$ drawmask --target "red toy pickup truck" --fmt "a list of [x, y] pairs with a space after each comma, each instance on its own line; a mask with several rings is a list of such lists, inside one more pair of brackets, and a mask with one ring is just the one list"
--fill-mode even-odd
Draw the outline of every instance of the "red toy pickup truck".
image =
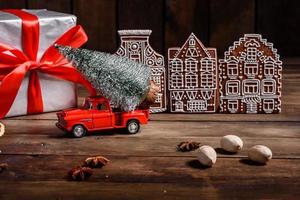
[[138, 132], [140, 128], [140, 124], [147, 124], [149, 116], [149, 110], [137, 110], [129, 112], [122, 112], [118, 110], [111, 107], [109, 102], [106, 98], [102, 97], [87, 97], [84, 102], [83, 108], [66, 110], [57, 113], [58, 121], [56, 124], [57, 127], [69, 133], [71, 132], [74, 137], [80, 137], [84, 136], [87, 132], [106, 129], [125, 128], [129, 134], [134, 134]]

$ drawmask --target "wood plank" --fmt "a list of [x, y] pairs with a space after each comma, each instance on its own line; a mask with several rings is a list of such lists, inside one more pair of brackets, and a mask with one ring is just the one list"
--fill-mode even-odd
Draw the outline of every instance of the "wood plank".
[[242, 0], [244, 1], [236, 0], [211, 0], [210, 13], [210, 26], [209, 45], [217, 48], [218, 52], [218, 57], [220, 58], [224, 56], [224, 52], [228, 50], [229, 46], [233, 45], [233, 42], [237, 40], [246, 33], [253, 33], [255, 25], [255, 0]]
[[163, 51], [164, 33], [164, 21], [162, 20], [164, 17], [164, 0], [142, 0], [144, 1], [136, 0], [118, 0], [118, 29], [149, 29], [153, 31], [150, 37], [150, 43], [154, 50], [160, 53], [164, 52]]
[[[211, 181], [216, 183], [225, 181], [228, 176], [232, 176], [230, 182], [234, 184], [243, 180], [247, 182], [256, 182], [262, 180], [269, 181], [273, 179], [285, 178], [300, 183], [300, 159], [294, 160], [278, 159], [272, 160], [265, 165], [258, 165], [249, 162], [244, 159], [236, 158], [218, 158], [217, 163], [211, 168], [202, 167], [194, 157], [142, 157], [120, 156], [109, 156], [110, 161], [108, 165], [100, 169], [94, 169], [94, 173], [90, 180], [92, 182], [118, 182], [139, 183], [177, 183], [179, 179], [183, 182], [194, 183], [201, 183], [206, 186]], [[70, 180], [68, 176], [68, 171], [73, 168], [81, 164], [87, 156], [46, 156], [0, 155], [1, 161], [7, 163], [9, 168], [1, 174], [1, 178], [0, 182], [9, 181], [57, 181]]]
[[[167, 114], [159, 114], [151, 115], [150, 119], [154, 121], [171, 121], [184, 122], [188, 121], [193, 122], [275, 122], [273, 123], [280, 122], [299, 122], [300, 118], [299, 114], [285, 114], [263, 115], [259, 114], [255, 115], [249, 114], [169, 114], [165, 113]], [[291, 111], [295, 111], [296, 108], [298, 113], [298, 109], [295, 105], [293, 109], [293, 107], [291, 107]]]
[[[167, 113], [153, 114], [150, 115], [150, 121], [178, 121], [182, 122], [186, 121], [195, 122], [237, 122], [300, 122], [300, 105], [296, 104], [291, 104], [287, 106], [283, 105], [285, 113], [277, 114], [223, 114], [219, 113], [211, 114], [171, 114]], [[57, 121], [56, 112], [52, 112], [50, 113], [45, 113], [36, 115], [22, 116], [14, 117], [10, 118], [6, 118], [5, 121], [16, 120], [48, 120]], [[297, 97], [291, 97], [291, 100], [297, 101]], [[82, 99], [78, 102], [83, 102], [83, 97]]]
[[[238, 122], [300, 122], [300, 117], [298, 113], [300, 113], [300, 105], [289, 105], [291, 106], [284, 108], [288, 111], [285, 112], [296, 112], [293, 114], [269, 114], [264, 115], [258, 114], [218, 114], [220, 113], [212, 114], [171, 114], [167, 113], [155, 114], [150, 115], [150, 121], [166, 121], [183, 122], [187, 121], [194, 122], [229, 122], [233, 121]], [[37, 115], [22, 116], [10, 118], [5, 119], [5, 121], [16, 120], [45, 120], [56, 121], [57, 119], [55, 111], [50, 113], [46, 113]]]
[[68, 181], [67, 173], [70, 168], [85, 159], [85, 157], [77, 156], [40, 156], [36, 157], [28, 156], [0, 156], [0, 160], [8, 163], [9, 169], [0, 174], [1, 178], [0, 197], [3, 199], [14, 199], [21, 196], [23, 200], [38, 196], [44, 199], [53, 198], [53, 196], [66, 199], [85, 196], [85, 199], [101, 198], [106, 199], [119, 198], [122, 192], [127, 195], [125, 199], [148, 199], [149, 192], [153, 192], [150, 199], [159, 199], [152, 195], [162, 196], [168, 199], [174, 198], [178, 199], [187, 198], [196, 199], [193, 197], [199, 196], [203, 199], [214, 197], [220, 199], [246, 197], [252, 199], [279, 199], [299, 195], [300, 177], [300, 160], [273, 160], [264, 166], [257, 166], [249, 164], [243, 160], [223, 158], [219, 159], [213, 168], [203, 168], [192, 158], [165, 158], [119, 157], [110, 157], [111, 161], [108, 165], [101, 169], [95, 169], [92, 177], [87, 181], [83, 183]]
[[[282, 122], [278, 123], [274, 122], [262, 122], [250, 121], [246, 122], [240, 121], [231, 122], [227, 121], [203, 121], [201, 124], [201, 121], [165, 120], [161, 120], [153, 121], [151, 120], [148, 125], [143, 125], [141, 130], [138, 134], [132, 135], [122, 134], [122, 130], [116, 129], [117, 130], [95, 132], [91, 135], [105, 136], [104, 135], [131, 137], [156, 137], [160, 138], [167, 137], [204, 137], [202, 136], [219, 137], [227, 133], [237, 134], [242, 137], [286, 138], [299, 138], [299, 128], [300, 122]], [[20, 135], [24, 134], [29, 136], [40, 135], [47, 135], [51, 137], [59, 137], [64, 133], [55, 126], [55, 121], [49, 120], [4, 120], [2, 121], [6, 126], [6, 132], [5, 136]], [[166, 118], [171, 116], [167, 113]], [[192, 116], [194, 115], [186, 115], [186, 117]], [[154, 115], [157, 116], [164, 116], [166, 115]], [[218, 128], [222, 126], [222, 129]]]
[[300, 17], [299, 13], [300, 1], [289, 1], [279, 0], [275, 1], [269, 0], [262, 0], [257, 2], [257, 32], [263, 34], [264, 38], [267, 38], [268, 41], [274, 43], [274, 47], [278, 49], [280, 55], [287, 56], [300, 56], [300, 41], [298, 38], [300, 33], [300, 29], [298, 25], [300, 22]]
[[285, 65], [290, 67], [293, 66], [298, 65], [299, 67], [300, 59], [299, 57], [283, 57], [281, 58], [284, 64]]
[[204, 200], [209, 199], [247, 199], [251, 200], [256, 199], [296, 199], [300, 195], [298, 182], [294, 183], [288, 182], [284, 178], [281, 182], [279, 179], [279, 184], [272, 182], [256, 181], [258, 182], [248, 185], [243, 182], [234, 184], [229, 184], [227, 180], [223, 182], [223, 186], [219, 186], [216, 190], [217, 186], [211, 185], [205, 186], [201, 183], [192, 185], [187, 182], [183, 184], [155, 183], [126, 183], [122, 182], [118, 183], [88, 182], [81, 183], [65, 181], [37, 181], [15, 182], [5, 182], [3, 189], [0, 188], [0, 198], [12, 200], [15, 199], [30, 200], [43, 198], [43, 200], [62, 199], [66, 200], [69, 199], [101, 200], [110, 199], [134, 200], [149, 199], [162, 199], [167, 200], [182, 199], [191, 200], [200, 198]]
[[74, 8], [73, 12], [78, 18], [78, 24], [82, 25], [87, 33], [89, 40], [87, 43], [86, 48], [102, 51], [113, 53], [116, 49], [116, 0], [89, 0], [88, 3], [84, 0], [73, 0], [73, 8]]
[[[224, 153], [220, 150], [220, 140], [224, 133], [217, 132], [218, 136], [207, 136], [206, 131], [194, 130], [194, 126], [185, 134], [181, 131], [171, 131], [167, 130], [162, 127], [163, 131], [159, 131], [154, 133], [148, 130], [145, 130], [137, 136], [121, 135], [109, 135], [114, 133], [97, 134], [93, 136], [77, 139], [69, 138], [65, 138], [60, 135], [55, 134], [45, 135], [7, 135], [3, 136], [0, 141], [0, 149], [2, 154], [35, 155], [87, 155], [100, 153], [105, 155], [140, 156], [172, 156], [185, 157], [194, 156], [197, 152], [190, 152], [184, 153], [176, 151], [176, 146], [183, 141], [200, 141], [202, 145], [206, 144], [216, 148], [219, 157], [247, 157], [247, 149], [256, 144], [263, 144], [272, 149], [274, 158], [300, 158], [300, 139], [298, 133], [298, 138], [272, 137], [268, 137], [267, 134], [261, 136], [251, 137], [244, 136], [239, 133], [235, 133], [243, 139], [244, 143], [244, 147], [242, 151], [237, 154], [231, 155]], [[274, 134], [280, 135], [280, 131], [274, 128]], [[227, 133], [233, 133], [235, 132], [225, 132]]]
[[165, 53], [167, 53], [167, 49], [171, 47], [181, 47], [191, 33], [194, 32], [197, 37], [202, 41], [205, 46], [208, 46], [209, 18], [209, 0], [191, 0], [187, 1], [183, 0], [166, 0], [166, 7], [165, 30]]
[[0, 4], [0, 9], [21, 9], [26, 7], [26, 0], [8, 0], [6, 1], [1, 1]]
[[46, 9], [60, 12], [67, 13], [72, 13], [71, 4], [71, 0], [61, 0], [57, 1], [49, 0], [27, 0], [28, 8], [31, 9]]

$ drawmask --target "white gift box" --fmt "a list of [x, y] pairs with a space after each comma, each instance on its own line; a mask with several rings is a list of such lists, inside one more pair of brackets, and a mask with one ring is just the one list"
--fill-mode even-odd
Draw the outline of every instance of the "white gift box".
[[[63, 109], [77, 106], [76, 84], [71, 82], [62, 80], [46, 74], [38, 73], [40, 83], [43, 102], [43, 112], [57, 111]], [[39, 47], [37, 57], [38, 62], [47, 49], [51, 45], [64, 33], [76, 25], [76, 16], [73, 15], [44, 10], [23, 10], [38, 17], [40, 29]], [[0, 11], [0, 42], [18, 49], [22, 51], [22, 20], [18, 17], [9, 13]], [[17, 95], [9, 111], [6, 115], [6, 117], [25, 115], [27, 114], [27, 91], [29, 79], [29, 72], [24, 79], [21, 85]], [[1, 98], [6, 98], [0, 94]]]

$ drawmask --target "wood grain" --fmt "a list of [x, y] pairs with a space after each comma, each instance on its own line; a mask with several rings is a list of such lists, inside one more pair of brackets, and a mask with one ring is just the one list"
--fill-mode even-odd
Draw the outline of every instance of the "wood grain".
[[[142, 131], [136, 135], [127, 135], [119, 131], [102, 131], [86, 137], [78, 139], [63, 136], [62, 132], [55, 127], [56, 117], [55, 113], [9, 118], [2, 121], [6, 126], [6, 134], [0, 138], [0, 163], [5, 162], [9, 164], [8, 169], [0, 173], [0, 199], [44, 199], [161, 199], [298, 199], [300, 183], [300, 76], [299, 59], [284, 59], [283, 76], [283, 110], [281, 114], [275, 115], [173, 114], [152, 114], [149, 124], [142, 127]], [[218, 0], [157, 0], [153, 1], [123, 0], [63, 0], [59, 1], [43, 0], [8, 0], [0, 2], [0, 8], [46, 8], [63, 12], [74, 13], [89, 35], [89, 43], [84, 47], [114, 53], [117, 47], [117, 29], [149, 28], [153, 30], [150, 42], [154, 49], [161, 53], [171, 46], [180, 46], [191, 32], [195, 33], [206, 46], [218, 47], [220, 58], [231, 44], [245, 33], [257, 31], [274, 44], [282, 55], [299, 55], [299, 29], [297, 25], [300, 19], [298, 13], [299, 2], [295, 1]], [[219, 155], [217, 162], [212, 168], [205, 168], [196, 161], [197, 152], [180, 153], [176, 151], [176, 146], [179, 142], [188, 140], [197, 141], [215, 147]], [[108, 157], [111, 161], [105, 168], [94, 170], [94, 174], [87, 182], [71, 182], [66, 173], [73, 167], [81, 164], [86, 157], [100, 154]], [[256, 144], [264, 144], [272, 149], [275, 158], [266, 165], [260, 166], [246, 160], [247, 149]], [[242, 151], [234, 155], [225, 154], [219, 148], [220, 138], [226, 134], [236, 134], [242, 138], [245, 145]], [[88, 94], [83, 88], [79, 87], [79, 104]]]
[[142, 0], [144, 1], [136, 0], [118, 0], [118, 29], [148, 29], [153, 30], [149, 40], [151, 45], [155, 51], [160, 52], [158, 53], [163, 53], [164, 33], [164, 28], [163, 30], [164, 23], [163, 19], [164, 13], [164, 0]]
[[[150, 121], [148, 125], [142, 126], [142, 130], [139, 134], [131, 135], [122, 134], [121, 130], [103, 131], [92, 133], [91, 131], [91, 135], [98, 135], [100, 136], [111, 135], [129, 137], [152, 137], [156, 138], [169, 137], [184, 137], [182, 136], [191, 137], [212, 136], [219, 137], [225, 134], [232, 133], [245, 137], [278, 138], [282, 138], [286, 137], [295, 138], [299, 137], [300, 130], [298, 128], [300, 124], [300, 121], [282, 122], [283, 121], [276, 122], [268, 121], [264, 122], [254, 121], [220, 121], [207, 121], [199, 119], [195, 121], [191, 120], [194, 118], [188, 118], [189, 115], [182, 115], [187, 117], [185, 120], [164, 120]], [[38, 135], [47, 135], [50, 137], [57, 137], [63, 134], [55, 125], [56, 121], [52, 120], [2, 120], [9, 132], [4, 136], [27, 134], [31, 136]], [[173, 115], [168, 114], [169, 118]], [[157, 118], [162, 115], [156, 115]]]
[[[289, 110], [284, 110], [285, 113], [278, 114], [272, 115], [264, 114], [266, 115], [238, 114], [222, 114], [218, 113], [214, 114], [171, 114], [168, 113], [154, 114], [150, 116], [150, 121], [166, 121], [183, 122], [187, 121], [198, 122], [231, 122], [229, 121], [248, 122], [297, 122], [300, 120], [300, 116], [299, 112], [300, 110], [300, 106], [296, 104], [291, 104], [290, 106], [282, 105]], [[52, 112], [53, 113], [46, 113], [37, 115], [23, 116], [16, 117], [12, 118], [7, 118], [6, 121], [13, 120], [57, 120], [56, 114]], [[81, 98], [80, 102], [83, 102], [83, 98]], [[297, 97], [292, 97], [296, 100], [297, 100]]]
[[[179, 179], [184, 183], [191, 184], [196, 184], [209, 185], [210, 183], [221, 183], [226, 181], [227, 177], [223, 177], [225, 173], [232, 177], [231, 183], [236, 184], [244, 180], [257, 183], [261, 180], [268, 182], [282, 178], [288, 179], [299, 180], [295, 183], [300, 183], [300, 168], [298, 167], [300, 160], [288, 160], [276, 159], [271, 161], [265, 165], [259, 165], [249, 162], [245, 159], [233, 158], [218, 158], [216, 164], [211, 168], [207, 168], [201, 165], [196, 159], [196, 157], [173, 157], [171, 160], [166, 157], [144, 157], [122, 156], [109, 156], [110, 161], [107, 165], [100, 169], [94, 169], [93, 175], [89, 181], [94, 182], [116, 182], [139, 183], [177, 183]], [[42, 155], [38, 156], [23, 156], [16, 155], [12, 156], [0, 156], [0, 159], [8, 164], [8, 169], [0, 175], [7, 181], [56, 181], [71, 180], [68, 176], [68, 171], [80, 164], [86, 159], [86, 156], [64, 156], [54, 155], [46, 156]], [[0, 183], [5, 181], [1, 178]]]
[[[0, 163], [5, 162], [9, 164], [8, 169], [0, 173], [0, 199], [77, 199], [199, 199], [264, 199], [296, 199], [300, 194], [298, 189], [300, 185], [300, 125], [299, 98], [300, 90], [299, 85], [300, 71], [297, 62], [293, 62], [285, 67], [284, 80], [283, 113], [276, 115], [243, 115], [209, 114], [205, 115], [179, 114], [160, 114], [152, 115], [149, 124], [142, 127], [142, 131], [135, 135], [128, 135], [120, 131], [103, 131], [78, 139], [63, 136], [62, 132], [55, 127], [56, 117], [54, 113], [5, 119], [6, 131], [5, 135], [0, 138]], [[82, 183], [73, 182], [68, 178], [67, 173], [71, 168], [81, 164], [84, 158], [96, 155], [102, 155], [107, 157], [112, 161], [102, 169], [95, 169], [94, 174], [90, 179]], [[197, 151], [184, 153], [176, 151], [176, 145], [182, 141], [195, 141], [214, 147], [218, 154], [217, 163], [211, 168], [205, 168], [196, 161]], [[273, 152], [273, 159], [266, 165], [261, 166], [250, 162], [246, 159], [248, 148], [257, 144], [262, 144], [271, 148]], [[220, 138], [226, 134], [237, 134], [244, 140], [244, 149], [237, 154], [226, 154], [219, 147]], [[84, 89], [80, 87], [79, 92], [81, 101], [86, 94]]]
[[[197, 195], [207, 199], [242, 198], [251, 199], [264, 198], [273, 199], [273, 197], [280, 198], [295, 197], [300, 194], [298, 188], [300, 181], [299, 160], [274, 160], [267, 165], [263, 166], [257, 166], [249, 164], [246, 160], [222, 158], [219, 159], [213, 168], [202, 168], [194, 158], [175, 158], [169, 159], [163, 158], [119, 157], [108, 157], [112, 160], [107, 166], [102, 169], [95, 169], [92, 177], [87, 181], [83, 183], [78, 183], [70, 181], [67, 175], [68, 170], [73, 166], [81, 162], [86, 157], [74, 156], [40, 156], [36, 157], [26, 156], [0, 156], [1, 160], [9, 163], [9, 169], [2, 173], [0, 183], [4, 186], [0, 188], [0, 194], [3, 199], [14, 199], [22, 196], [22, 199], [27, 199], [39, 196], [48, 199], [55, 197], [61, 199], [71, 199], [85, 196], [85, 199], [92, 199], [100, 197], [104, 199], [147, 199], [151, 198], [158, 199], [162, 197], [169, 199], [194, 199]], [[230, 174], [230, 180], [224, 174]], [[127, 196], [120, 196], [121, 192]], [[147, 196], [151, 193], [151, 197]]]
[[[87, 46], [89, 48], [114, 53], [117, 47], [118, 43], [117, 29], [152, 29], [153, 33], [150, 39], [150, 42], [154, 49], [166, 56], [167, 50], [170, 47], [182, 45], [190, 33], [194, 32], [206, 46], [217, 47], [219, 57], [223, 56], [224, 52], [231, 44], [245, 33], [260, 33], [277, 47], [280, 54], [284, 56], [300, 56], [299, 51], [300, 41], [298, 37], [300, 33], [300, 29], [298, 25], [300, 22], [300, 16], [298, 10], [300, 4], [299, 1], [292, 0], [288, 1], [284, 0], [246, 0], [242, 1], [236, 0], [191, 0], [187, 1], [183, 0], [146, 0], [142, 1], [136, 0], [91, 0], [87, 3], [83, 0], [62, 0], [58, 1], [50, 0], [2, 0], [0, 3], [0, 8], [36, 8], [40, 9], [45, 8], [62, 12], [72, 13], [78, 16], [79, 22], [86, 27], [90, 40]], [[98, 40], [95, 38], [102, 38]]]
[[244, 1], [236, 0], [211, 0], [210, 9], [210, 25], [209, 46], [217, 48], [219, 58], [223, 57], [225, 52], [232, 44], [246, 33], [253, 33], [255, 25], [255, 5], [254, 0], [242, 0]]
[[88, 2], [84, 0], [73, 0], [73, 12], [78, 18], [78, 24], [81, 24], [87, 32], [89, 39], [86, 48], [107, 52], [114, 53], [117, 47], [116, 46], [116, 0], [89, 0]]
[[57, 1], [49, 0], [27, 0], [27, 4], [29, 9], [46, 9], [61, 12], [68, 13], [72, 13], [71, 4], [72, 3], [71, 0], [61, 0]]
[[139, 137], [136, 137], [119, 134], [120, 135], [110, 135], [108, 133], [100, 135], [96, 135], [79, 139], [65, 138], [60, 135], [38, 135], [30, 136], [26, 135], [8, 136], [3, 137], [0, 141], [1, 150], [3, 154], [30, 155], [94, 155], [98, 153], [108, 156], [148, 156], [165, 156], [188, 157], [195, 156], [196, 152], [190, 152], [184, 153], [176, 151], [176, 146], [183, 141], [196, 141], [201, 143], [201, 145], [209, 145], [216, 148], [219, 157], [240, 158], [247, 157], [247, 150], [252, 146], [259, 144], [263, 144], [272, 149], [274, 158], [279, 159], [285, 159], [289, 158], [294, 159], [300, 159], [300, 138], [266, 138], [266, 136], [260, 137], [251, 137], [241, 136], [245, 144], [243, 150], [237, 154], [226, 154], [220, 150], [220, 140], [223, 135], [210, 137], [211, 136], [201, 136], [201, 133], [196, 136], [176, 136], [176, 133], [172, 138], [171, 135], [164, 137], [160, 137], [144, 134]]
[[165, 51], [167, 55], [167, 49], [171, 47], [181, 47], [192, 32], [202, 41], [204, 45], [208, 45], [209, 9], [209, 0], [191, 0], [187, 1], [183, 0], [166, 0], [166, 5], [165, 28], [165, 44], [166, 48]]
[[[297, 39], [300, 33], [300, 29], [298, 25], [300, 22], [300, 17], [299, 13], [300, 1], [291, 1], [279, 0], [275, 1], [269, 0], [263, 0], [261, 1], [257, 1], [257, 25], [256, 23], [257, 32], [262, 34], [269, 41], [274, 43], [274, 47], [278, 49], [280, 55], [287, 56], [299, 56], [300, 48], [300, 40]], [[275, 31], [276, 29], [281, 31]]]
[[26, 0], [3, 0], [5, 1], [1, 1], [0, 4], [0, 9], [21, 9], [26, 7]]
[[[298, 189], [299, 182], [292, 183], [289, 179], [284, 178], [281, 180], [265, 181], [259, 181], [248, 184], [244, 180], [234, 184], [228, 184], [228, 180], [224, 180], [223, 183], [205, 185], [201, 183], [195, 184], [182, 183], [181, 181], [172, 184], [168, 183], [130, 183], [118, 182], [120, 183], [86, 182], [82, 183], [66, 181], [41, 181], [11, 182], [6, 182], [4, 188], [0, 189], [0, 197], [3, 199], [16, 199], [29, 200], [42, 198], [45, 199], [77, 199], [96, 200], [117, 199], [128, 200], [155, 199], [173, 200], [176, 199], [195, 200], [200, 198], [204, 200], [211, 199], [287, 199], [296, 200], [300, 193]], [[279, 181], [279, 184], [274, 183]]]

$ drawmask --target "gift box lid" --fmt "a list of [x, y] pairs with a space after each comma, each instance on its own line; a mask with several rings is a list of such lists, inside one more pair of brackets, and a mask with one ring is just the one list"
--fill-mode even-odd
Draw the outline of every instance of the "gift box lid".
[[[76, 25], [76, 21], [77, 19], [75, 15], [51, 11], [44, 9], [22, 9], [25, 11], [34, 15], [38, 17], [40, 29], [39, 40], [39, 46], [37, 58], [39, 60], [47, 49], [51, 45], [64, 33], [71, 28]], [[22, 51], [22, 43], [21, 39], [22, 31], [22, 20], [18, 17], [12, 14], [6, 12], [0, 11], [0, 43], [8, 45], [18, 49]]]

